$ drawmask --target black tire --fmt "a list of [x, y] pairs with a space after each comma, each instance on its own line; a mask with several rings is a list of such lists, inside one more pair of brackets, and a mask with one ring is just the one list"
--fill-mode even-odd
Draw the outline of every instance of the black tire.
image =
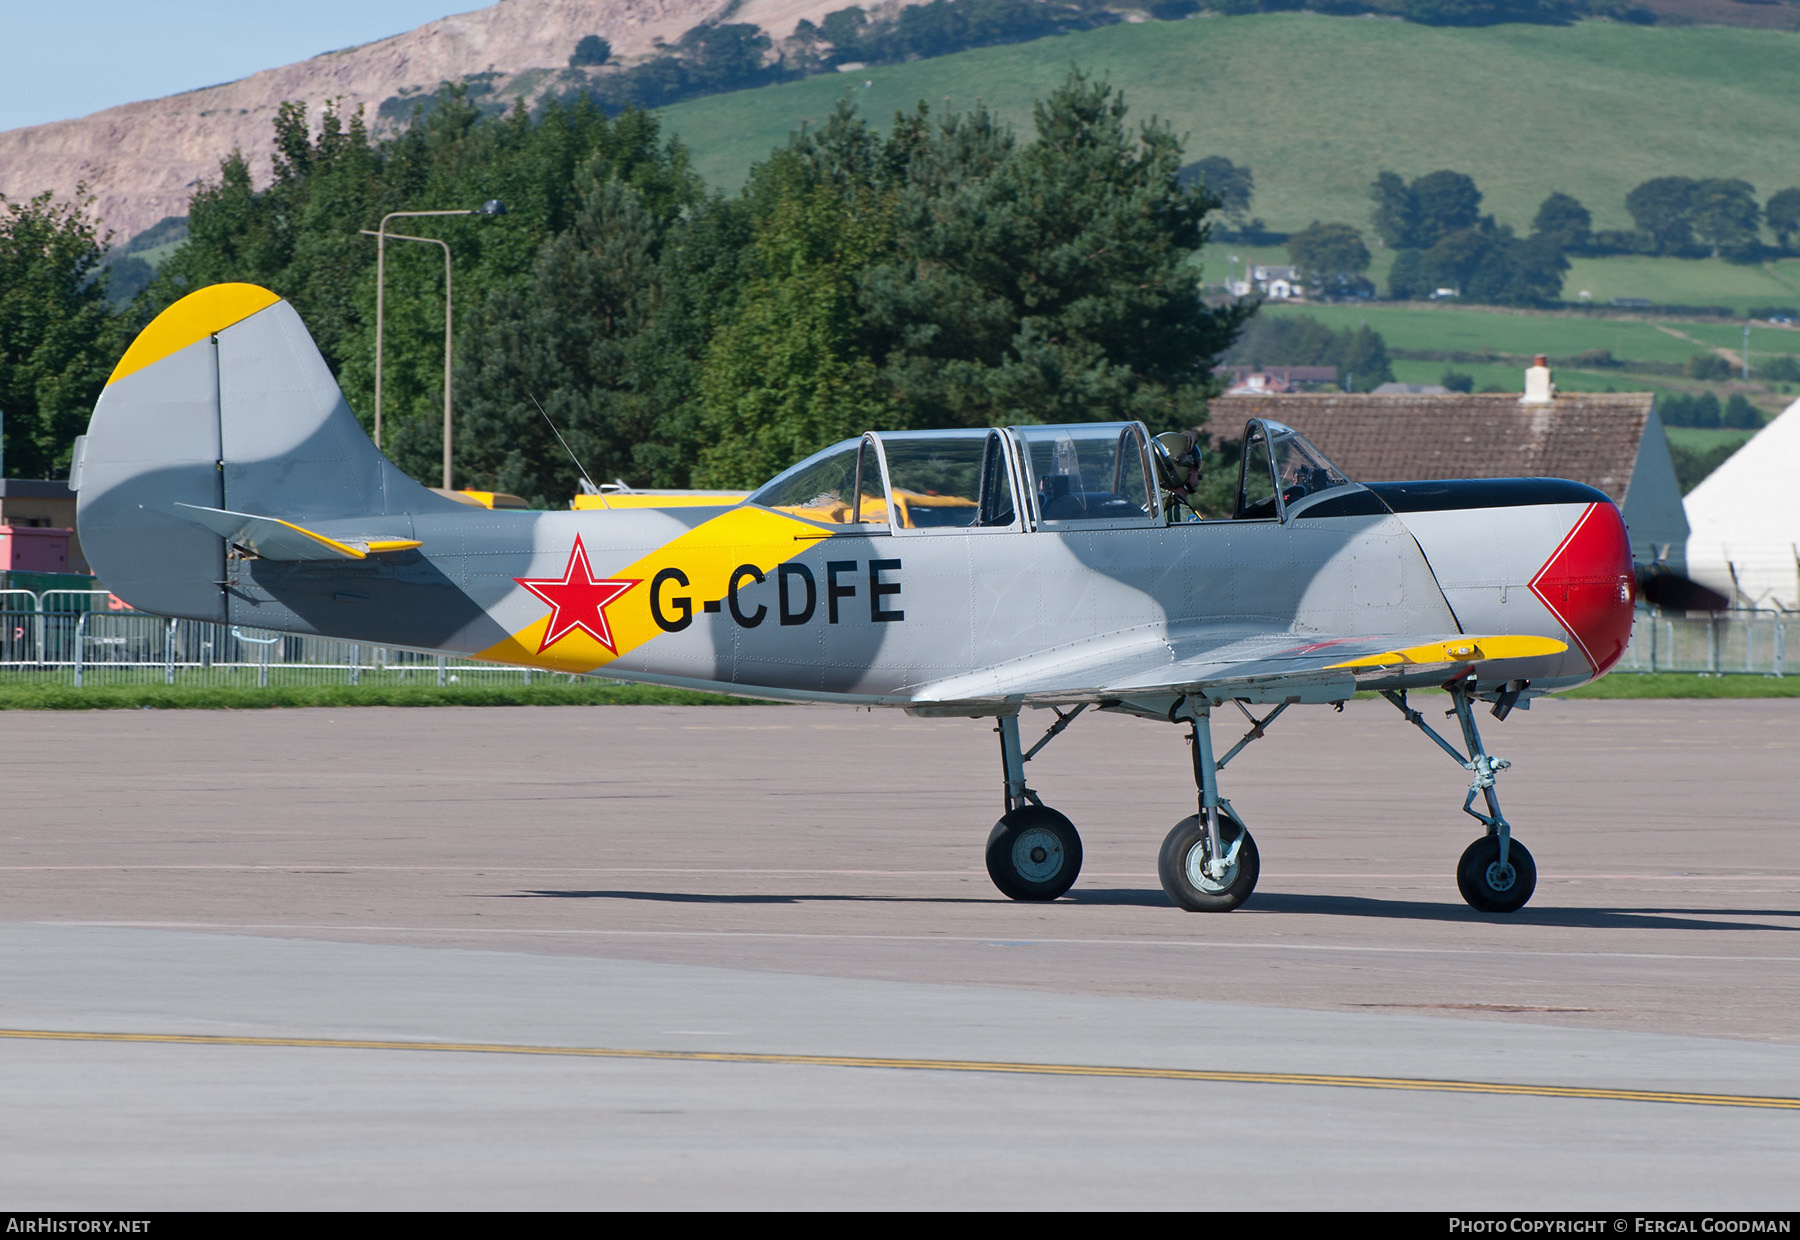
[[1079, 834], [1068, 818], [1049, 807], [1029, 805], [1006, 813], [993, 828], [987, 843], [986, 864], [994, 886], [1011, 899], [1023, 901], [1052, 901], [1064, 894], [1075, 883], [1084, 857]]
[[1227, 854], [1241, 836], [1235, 861], [1221, 880], [1211, 879], [1201, 867], [1206, 859], [1207, 833], [1202, 819], [1197, 815], [1182, 820], [1170, 832], [1162, 845], [1158, 868], [1162, 886], [1173, 902], [1184, 910], [1198, 912], [1228, 912], [1240, 906], [1254, 891], [1260, 872], [1260, 858], [1253, 838], [1243, 825], [1222, 809], [1219, 824], [1220, 841]]
[[1486, 836], [1475, 841], [1463, 853], [1457, 868], [1457, 885], [1464, 900], [1477, 911], [1491, 913], [1511, 913], [1523, 907], [1534, 893], [1536, 878], [1535, 862], [1529, 851], [1515, 838], [1509, 841], [1507, 870], [1499, 867], [1499, 842], [1497, 836]]

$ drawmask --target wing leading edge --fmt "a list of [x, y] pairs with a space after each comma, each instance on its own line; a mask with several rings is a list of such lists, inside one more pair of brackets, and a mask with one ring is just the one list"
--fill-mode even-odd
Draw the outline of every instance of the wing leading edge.
[[1084, 651], [1066, 650], [930, 684], [912, 696], [916, 703], [1074, 702], [1220, 691], [1219, 696], [1329, 700], [1367, 688], [1436, 683], [1450, 679], [1458, 670], [1485, 663], [1559, 655], [1569, 648], [1563, 641], [1530, 635], [1377, 635], [1308, 639], [1290, 633], [1125, 638]]

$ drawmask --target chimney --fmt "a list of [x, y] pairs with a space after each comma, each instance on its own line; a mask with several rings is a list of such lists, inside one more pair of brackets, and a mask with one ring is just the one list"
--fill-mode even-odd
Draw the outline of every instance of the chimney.
[[1548, 404], [1552, 402], [1555, 389], [1551, 377], [1546, 355], [1535, 355], [1533, 365], [1526, 369], [1524, 393], [1520, 400], [1521, 404]]

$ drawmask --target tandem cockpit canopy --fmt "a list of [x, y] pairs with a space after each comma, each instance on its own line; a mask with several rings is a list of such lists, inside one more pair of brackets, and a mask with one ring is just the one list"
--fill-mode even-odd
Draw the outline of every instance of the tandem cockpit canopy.
[[872, 432], [834, 445], [791, 467], [749, 496], [746, 502], [826, 525], [906, 534], [931, 531], [996, 532], [1026, 528], [1108, 528], [1154, 526], [1176, 519], [1284, 519], [1313, 496], [1353, 484], [1296, 430], [1259, 418], [1246, 427], [1235, 511], [1199, 514], [1188, 506], [1205, 464], [1197, 435], [1151, 437], [1142, 422], [1096, 423], [937, 431]]
[[1356, 486], [1314, 445], [1295, 429], [1269, 419], [1251, 419], [1245, 427], [1238, 499], [1233, 519], [1285, 519], [1312, 505], [1324, 494]]

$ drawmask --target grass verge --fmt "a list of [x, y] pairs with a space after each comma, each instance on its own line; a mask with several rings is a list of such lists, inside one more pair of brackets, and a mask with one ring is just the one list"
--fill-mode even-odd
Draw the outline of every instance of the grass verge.
[[[73, 686], [56, 684], [0, 684], [0, 710], [169, 709], [252, 709], [374, 706], [405, 707], [452, 706], [671, 705], [739, 705], [772, 703], [679, 689], [598, 681], [594, 682], [488, 686], [352, 685], [251, 688], [150, 685]], [[1750, 674], [1619, 673], [1558, 697], [1605, 699], [1723, 699], [1800, 697], [1800, 676], [1779, 678]]]
[[1672, 673], [1620, 673], [1605, 677], [1598, 682], [1557, 695], [1568, 698], [1619, 699], [1644, 699], [1663, 698], [1702, 699], [1785, 698], [1800, 697], [1800, 677], [1775, 677], [1752, 674], [1709, 675]]
[[751, 700], [673, 688], [600, 681], [588, 683], [553, 683], [526, 685], [343, 685], [246, 687], [135, 685], [74, 686], [59, 684], [0, 684], [0, 710], [175, 709], [227, 710], [313, 707], [546, 706], [603, 705], [742, 705]]

